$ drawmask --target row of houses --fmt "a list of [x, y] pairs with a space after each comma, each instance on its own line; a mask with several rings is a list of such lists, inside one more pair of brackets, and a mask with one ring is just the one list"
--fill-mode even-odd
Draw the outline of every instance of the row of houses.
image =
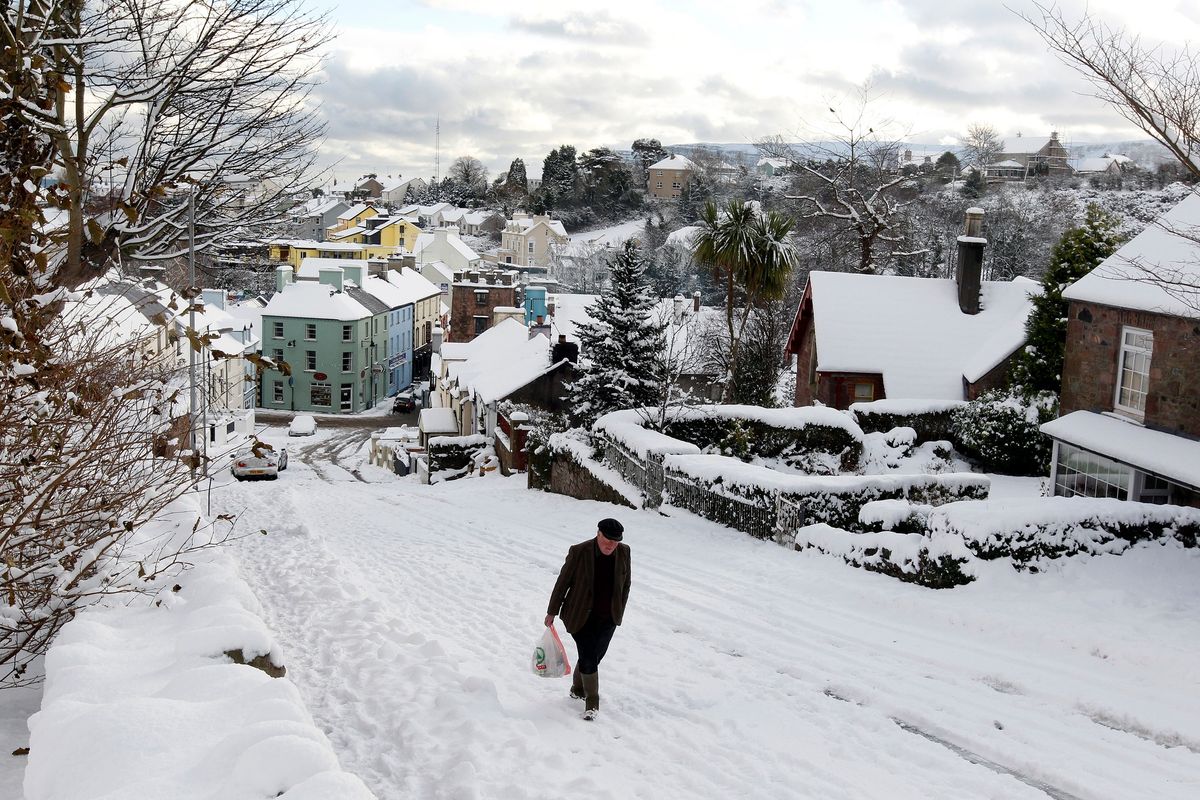
[[[1052, 480], [1054, 493], [1200, 505], [1200, 274], [1200, 195], [1192, 194], [1063, 293], [1070, 304], [1059, 418], [1041, 429], [1054, 440]], [[785, 352], [797, 362], [795, 405], [819, 403], [838, 408], [881, 399], [941, 402], [969, 400], [1005, 382], [1015, 355], [1025, 345], [1024, 324], [1040, 286], [1021, 277], [1011, 282], [980, 281], [986, 239], [982, 237], [983, 211], [971, 208], [961, 237], [956, 278], [947, 280], [811, 272], [795, 317]]]

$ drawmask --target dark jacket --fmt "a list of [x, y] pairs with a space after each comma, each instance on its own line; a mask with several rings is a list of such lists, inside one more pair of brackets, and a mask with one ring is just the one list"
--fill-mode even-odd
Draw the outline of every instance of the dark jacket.
[[[570, 548], [551, 595], [547, 613], [561, 618], [568, 633], [578, 632], [585, 624], [592, 610], [596, 544], [594, 537]], [[631, 582], [631, 559], [629, 546], [620, 542], [615, 553], [612, 617], [615, 624], [620, 625], [628, 598]]]

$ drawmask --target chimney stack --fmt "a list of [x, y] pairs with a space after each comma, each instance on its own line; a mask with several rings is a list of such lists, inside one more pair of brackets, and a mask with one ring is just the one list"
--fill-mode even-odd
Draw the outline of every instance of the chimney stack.
[[692, 298], [693, 300], [693, 313], [699, 313], [701, 306], [701, 295], [700, 291], [695, 291]]
[[987, 240], [982, 237], [982, 227], [984, 212], [981, 208], [973, 207], [966, 211], [964, 226], [964, 233], [957, 238], [958, 254], [955, 278], [960, 309], [964, 314], [977, 315], [980, 310], [980, 296], [983, 255]]
[[293, 282], [293, 268], [289, 265], [281, 265], [276, 268], [276, 291], [282, 292], [285, 286]]
[[553, 345], [551, 353], [551, 359], [552, 363], [557, 363], [565, 358], [574, 364], [578, 362], [579, 347], [577, 343], [572, 342], [568, 342], [564, 334], [560, 334], [558, 338], [558, 342]]

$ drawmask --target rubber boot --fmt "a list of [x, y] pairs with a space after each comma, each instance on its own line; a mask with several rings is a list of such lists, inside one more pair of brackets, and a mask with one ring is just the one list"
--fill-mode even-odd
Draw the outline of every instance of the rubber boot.
[[582, 674], [582, 682], [586, 697], [586, 704], [583, 719], [591, 721], [597, 717], [600, 701], [598, 682], [598, 673]]
[[577, 669], [573, 672], [572, 679], [572, 684], [570, 690], [570, 697], [577, 700], [584, 699], [586, 697], [583, 685], [581, 672]]

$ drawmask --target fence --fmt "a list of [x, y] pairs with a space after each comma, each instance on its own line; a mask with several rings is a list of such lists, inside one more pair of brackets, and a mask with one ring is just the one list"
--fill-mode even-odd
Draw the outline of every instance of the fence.
[[686, 509], [703, 517], [723, 524], [762, 539], [776, 538], [776, 513], [774, 507], [764, 507], [752, 501], [713, 491], [701, 485], [669, 473], [665, 478], [665, 490], [673, 505]]
[[664, 483], [664, 472], [660, 456], [650, 455], [646, 461], [640, 459], [621, 444], [608, 438], [605, 449], [605, 462], [641, 492], [644, 498], [643, 506], [647, 508], [657, 508], [662, 504]]

